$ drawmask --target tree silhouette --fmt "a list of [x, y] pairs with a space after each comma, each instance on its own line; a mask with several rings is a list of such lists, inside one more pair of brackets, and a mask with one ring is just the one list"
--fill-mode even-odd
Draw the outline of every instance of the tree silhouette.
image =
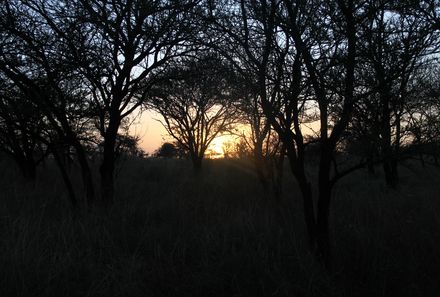
[[177, 146], [172, 143], [168, 142], [164, 142], [160, 147], [155, 153], [154, 155], [158, 157], [169, 158], [173, 158], [178, 156], [179, 154], [179, 150]]
[[2, 80], [2, 84], [0, 90], [0, 150], [6, 153], [14, 159], [18, 166], [24, 178], [28, 180], [34, 181], [36, 177], [36, 168], [39, 162], [44, 158], [45, 152], [42, 144], [39, 140], [43, 135], [46, 124], [44, 123], [43, 116], [33, 104], [25, 99], [23, 94], [18, 90], [12, 86], [8, 87], [5, 85], [6, 80]]
[[[338, 180], [363, 164], [341, 169], [337, 168], [335, 160], [335, 152], [351, 120], [355, 104], [361, 98], [356, 84], [356, 73], [360, 67], [358, 63], [358, 40], [363, 31], [356, 32], [362, 28], [368, 13], [377, 13], [368, 1], [315, 1], [308, 3], [301, 1], [250, 1], [242, 0], [235, 2], [235, 10], [230, 10], [227, 5], [218, 5], [211, 14], [222, 17], [211, 17], [211, 28], [222, 33], [217, 35], [219, 47], [224, 46], [221, 52], [232, 60], [241, 71], [250, 75], [255, 82], [259, 103], [270, 124], [277, 133], [286, 150], [291, 170], [299, 185], [303, 196], [305, 220], [312, 250], [316, 250], [320, 258], [328, 265], [330, 260], [329, 231], [329, 214], [332, 188]], [[303, 125], [317, 117], [319, 121], [319, 158], [317, 183], [318, 187], [318, 201], [315, 207], [310, 180], [305, 171], [305, 158], [308, 138], [304, 137]]]
[[6, 79], [16, 86], [20, 93], [25, 95], [26, 101], [38, 108], [58, 140], [74, 147], [78, 161], [80, 165], [86, 199], [89, 205], [94, 201], [94, 190], [91, 172], [83, 145], [81, 134], [85, 133], [87, 118], [83, 118], [88, 110], [88, 106], [82, 102], [83, 92], [81, 79], [67, 65], [67, 61], [63, 51], [57, 44], [59, 40], [53, 30], [44, 21], [44, 16], [34, 12], [33, 1], [5, 1], [0, 10], [2, 16], [0, 24], [2, 32], [2, 38], [0, 54], [0, 70]]
[[377, 140], [372, 142], [378, 145], [380, 157], [382, 161], [387, 185], [396, 186], [398, 179], [397, 163], [400, 155], [401, 139], [405, 129], [405, 120], [409, 107], [407, 103], [411, 90], [411, 80], [421, 66], [430, 63], [427, 59], [429, 54], [436, 47], [433, 47], [435, 40], [426, 29], [423, 21], [409, 16], [396, 14], [385, 17], [386, 12], [392, 10], [392, 5], [385, 2], [375, 7], [377, 13], [370, 16], [367, 23], [368, 28], [365, 32], [360, 50], [365, 69], [363, 76], [366, 85], [372, 90], [372, 94], [364, 102], [368, 102], [368, 108], [361, 111], [364, 115], [376, 114], [376, 126], [373, 134]]
[[237, 110], [235, 105], [236, 95], [234, 80], [234, 74], [228, 66], [215, 55], [206, 55], [199, 58], [191, 59], [186, 59], [170, 68], [164, 73], [162, 82], [155, 87], [148, 102], [148, 106], [158, 112], [163, 118], [161, 122], [170, 135], [176, 140], [181, 147], [187, 151], [193, 163], [193, 167], [197, 171], [201, 169], [202, 163], [206, 150], [215, 137], [224, 132], [228, 131], [237, 120]]
[[[83, 98], [90, 111], [89, 116], [95, 119], [97, 128], [103, 140], [103, 156], [100, 169], [101, 179], [101, 203], [105, 206], [112, 205], [114, 189], [114, 166], [119, 129], [124, 118], [129, 117], [142, 103], [146, 92], [155, 83], [154, 72], [162, 68], [169, 62], [188, 51], [188, 36], [196, 25], [191, 20], [190, 14], [194, 4], [191, 0], [173, 1], [159, 0], [150, 2], [140, 1], [87, 1], [83, 0], [48, 2], [31, 0], [29, 1], [15, 1], [19, 11], [28, 13], [29, 17], [51, 38], [51, 46], [59, 51], [63, 58], [56, 61], [62, 64], [63, 69], [83, 79], [83, 88], [88, 94]], [[34, 32], [28, 38], [38, 38]], [[44, 44], [48, 44], [47, 39], [43, 39]]]

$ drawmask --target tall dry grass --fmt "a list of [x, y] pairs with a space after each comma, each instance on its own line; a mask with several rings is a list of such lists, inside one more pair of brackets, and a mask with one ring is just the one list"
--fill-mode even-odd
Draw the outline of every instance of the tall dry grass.
[[332, 211], [332, 235], [335, 272], [330, 275], [321, 269], [307, 250], [300, 195], [294, 181], [287, 171], [281, 199], [275, 204], [271, 195], [260, 186], [251, 166], [243, 161], [223, 160], [207, 161], [200, 177], [193, 174], [190, 163], [183, 160], [124, 160], [117, 172], [116, 204], [108, 215], [88, 213], [72, 216], [62, 182], [56, 169], [50, 163], [40, 170], [35, 186], [22, 183], [9, 160], [0, 160], [0, 296], [435, 296], [439, 294], [440, 256], [438, 249], [440, 242], [439, 201], [440, 172], [433, 168], [422, 169], [417, 163], [401, 168], [402, 184], [396, 191], [386, 188], [380, 176], [371, 178], [362, 170], [341, 181], [335, 189]]

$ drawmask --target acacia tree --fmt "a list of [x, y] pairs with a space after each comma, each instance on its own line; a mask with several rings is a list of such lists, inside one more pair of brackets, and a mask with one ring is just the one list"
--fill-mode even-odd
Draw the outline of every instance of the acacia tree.
[[[285, 3], [287, 12], [286, 25], [298, 51], [302, 57], [319, 111], [320, 132], [319, 137], [318, 193], [316, 219], [313, 214], [313, 236], [316, 241], [318, 253], [328, 268], [330, 264], [329, 217], [332, 188], [338, 179], [350, 172], [353, 168], [342, 171], [331, 170], [337, 145], [349, 123], [356, 99], [355, 82], [357, 40], [356, 31], [363, 18], [365, 7], [363, 1], [345, 0], [325, 2], [317, 1], [316, 5], [302, 6], [297, 2], [286, 0]], [[307, 14], [307, 30], [301, 29], [299, 20], [303, 14]], [[327, 28], [325, 33], [318, 32], [323, 28]], [[342, 107], [335, 109], [335, 104]], [[313, 201], [308, 202], [313, 206]], [[310, 212], [314, 213], [313, 208]]]
[[[217, 17], [208, 17], [209, 29], [220, 34], [209, 34], [209, 36], [218, 36], [218, 40], [212, 43], [222, 46], [218, 50], [230, 60], [235, 62], [237, 69], [248, 77], [253, 77], [255, 89], [259, 104], [270, 124], [276, 132], [286, 150], [291, 170], [297, 181], [303, 197], [304, 214], [311, 247], [314, 251], [316, 242], [316, 233], [315, 218], [311, 185], [306, 175], [305, 168], [305, 152], [306, 144], [301, 125], [305, 122], [304, 116], [308, 106], [309, 99], [304, 82], [303, 47], [298, 50], [291, 35], [291, 24], [280, 25], [279, 20], [287, 15], [286, 11], [281, 9], [283, 2], [274, 0], [268, 1], [250, 1], [243, 0], [234, 2], [234, 10], [229, 9], [227, 4], [221, 5], [222, 1], [210, 14]], [[303, 21], [300, 32], [307, 26]], [[298, 22], [294, 17], [295, 24], [298, 28]], [[295, 3], [290, 3], [290, 7]]]
[[63, 49], [67, 64], [71, 66], [74, 72], [84, 78], [89, 94], [86, 98], [96, 120], [96, 126], [103, 140], [103, 156], [100, 168], [101, 182], [101, 201], [104, 206], [112, 205], [114, 193], [114, 172], [118, 131], [124, 118], [128, 117], [141, 105], [147, 91], [155, 82], [155, 73], [169, 62], [189, 51], [188, 40], [195, 25], [191, 16], [194, 2], [190, 0], [172, 1], [165, 0], [143, 1], [138, 0], [98, 1], [89, 1], [83, 0], [48, 2], [32, 0], [26, 2], [29, 8], [43, 19], [59, 42], [58, 46]]
[[22, 99], [25, 98], [29, 103], [39, 109], [45, 120], [59, 140], [74, 147], [80, 165], [86, 199], [89, 205], [94, 199], [94, 192], [91, 172], [81, 138], [83, 124], [85, 120], [83, 116], [88, 107], [79, 100], [82, 96], [81, 82], [67, 65], [64, 53], [58, 46], [59, 41], [55, 33], [47, 24], [41, 15], [33, 13], [28, 1], [11, 0], [3, 1], [0, 7], [1, 18], [0, 25], [1, 30], [0, 65], [0, 70], [5, 78], [16, 88], [18, 94], [23, 94]]
[[163, 118], [161, 122], [167, 131], [188, 154], [193, 162], [193, 166], [196, 171], [200, 171], [205, 153], [211, 142], [219, 135], [230, 130], [237, 120], [237, 110], [235, 105], [236, 93], [234, 82], [234, 74], [228, 65], [214, 55], [203, 55], [198, 58], [186, 59], [167, 69], [161, 83], [154, 88], [147, 103], [148, 107], [158, 112]]
[[52, 130], [43, 113], [16, 87], [12, 89], [2, 87], [0, 98], [0, 150], [6, 153], [13, 158], [18, 166], [24, 178], [35, 183], [37, 165], [45, 159], [50, 153], [54, 157], [67, 191], [69, 200], [73, 209], [76, 210], [78, 203], [75, 192], [62, 155], [60, 153], [58, 148], [66, 146], [65, 138], [59, 140], [59, 133]]
[[154, 71], [186, 52], [188, 34], [192, 33], [190, 19], [190, 10], [193, 5], [192, 1], [167, 1], [160, 0], [151, 2], [139, 1], [98, 1], [94, 2], [80, 1], [85, 10], [88, 19], [99, 39], [99, 44], [94, 44], [93, 37], [89, 35], [89, 40], [95, 51], [99, 45], [98, 55], [104, 58], [102, 72], [88, 75], [92, 69], [82, 66], [94, 89], [93, 95], [95, 107], [99, 114], [99, 129], [104, 141], [103, 161], [100, 169], [101, 177], [101, 193], [103, 202], [111, 203], [113, 196], [115, 149], [117, 133], [122, 119], [130, 115], [143, 101], [144, 95], [155, 79], [153, 75]]
[[435, 43], [435, 37], [426, 27], [423, 21], [410, 15], [400, 14], [393, 12], [393, 3], [389, 1], [376, 1], [370, 5], [377, 13], [370, 15], [364, 29], [365, 35], [360, 49], [362, 62], [367, 70], [363, 76], [364, 83], [372, 92], [365, 102], [370, 102], [368, 109], [364, 109], [357, 114], [375, 114], [376, 124], [373, 128], [372, 135], [373, 143], [378, 144], [380, 159], [382, 163], [387, 184], [394, 187], [398, 180], [397, 162], [400, 157], [401, 138], [405, 130], [405, 118], [408, 113], [408, 100], [411, 93], [410, 85], [412, 78], [419, 68], [429, 63], [428, 55], [433, 51]]
[[44, 158], [44, 151], [42, 145], [39, 139], [43, 133], [45, 125], [42, 118], [42, 114], [38, 110], [33, 104], [25, 99], [22, 93], [11, 85], [7, 86], [5, 78], [0, 86], [0, 150], [11, 156], [18, 166], [23, 176], [27, 180], [34, 181], [36, 177], [36, 170], [38, 163]]
[[179, 154], [179, 148], [174, 144], [170, 142], [165, 142], [155, 151], [154, 156], [158, 157], [169, 158], [173, 158], [178, 156]]
[[425, 160], [425, 156], [431, 157], [434, 165], [439, 166], [440, 144], [440, 121], [439, 117], [440, 109], [440, 88], [438, 79], [439, 71], [438, 60], [436, 64], [420, 69], [410, 83], [412, 91], [408, 95], [405, 108], [406, 112], [406, 125], [404, 129], [407, 134], [407, 150], [412, 155], [417, 153], [423, 165], [430, 160]]
[[[350, 121], [355, 104], [361, 97], [355, 89], [355, 74], [357, 70], [357, 30], [365, 20], [368, 4], [364, 1], [313, 1], [306, 3], [302, 1], [248, 1], [242, 0], [234, 3], [234, 10], [225, 9], [221, 18], [210, 17], [211, 28], [223, 33], [216, 44], [225, 45], [225, 49], [220, 49], [223, 54], [233, 60], [238, 68], [247, 73], [252, 73], [255, 78], [259, 103], [265, 115], [285, 147], [292, 173], [295, 177], [302, 193], [305, 219], [311, 247], [325, 264], [329, 266], [330, 254], [329, 218], [331, 195], [334, 185], [340, 178], [365, 164], [360, 164], [340, 169], [335, 162], [335, 154], [338, 145]], [[318, 187], [318, 201], [316, 207], [312, 193], [310, 177], [306, 174], [305, 165], [306, 148], [310, 137], [305, 137], [303, 127], [315, 112], [318, 116], [320, 126], [317, 140], [319, 144]], [[222, 13], [214, 10], [211, 14], [217, 16]], [[216, 10], [221, 10], [224, 6], [218, 4]]]
[[[50, 114], [41, 111], [40, 98], [35, 96], [34, 90], [27, 91], [16, 86], [14, 82], [8, 82], [12, 84], [10, 88], [2, 89], [0, 93], [0, 125], [3, 130], [0, 134], [0, 149], [8, 153], [17, 163], [25, 178], [34, 180], [36, 176], [36, 166], [50, 154], [53, 156], [65, 185], [71, 205], [76, 210], [78, 202], [67, 168], [70, 156], [66, 154], [72, 146], [75, 147], [72, 141], [65, 133], [66, 131], [57, 126]], [[85, 122], [79, 122], [72, 120], [73, 114], [69, 114], [71, 127], [77, 132], [78, 137], [85, 137], [75, 125], [83, 126]], [[84, 177], [91, 177], [90, 175], [84, 176], [84, 171], [82, 168], [83, 182], [87, 191], [87, 181]], [[90, 204], [92, 201], [86, 192], [87, 201], [81, 201]], [[46, 94], [49, 100], [54, 100], [50, 94]], [[42, 88], [48, 90], [49, 86], [45, 87], [41, 86]], [[85, 154], [85, 150], [81, 147], [83, 153]]]
[[[282, 172], [282, 168], [285, 154], [283, 145], [281, 143], [276, 132], [272, 128], [268, 119], [265, 115], [261, 107], [258, 94], [249, 93], [240, 98], [239, 107], [242, 114], [241, 118], [241, 122], [249, 127], [248, 131], [244, 131], [239, 135], [243, 145], [251, 154], [251, 158], [254, 164], [257, 175], [265, 191], [270, 185], [277, 200], [281, 194]], [[248, 86], [252, 84], [247, 83]]]
[[[382, 100], [379, 100], [379, 118], [381, 123], [379, 133], [382, 148], [390, 147], [390, 114], [394, 114], [396, 139], [394, 145], [397, 149], [400, 145], [401, 123], [403, 112], [402, 103], [408, 91], [408, 82], [416, 67], [420, 56], [426, 54], [431, 40], [423, 34], [423, 27], [419, 21], [414, 18], [405, 18], [399, 15], [396, 26], [391, 16], [390, 1], [372, 1], [339, 0], [327, 2], [316, 1], [314, 5], [301, 5], [300, 1], [285, 1], [287, 14], [286, 27], [293, 40], [296, 48], [301, 54], [313, 95], [318, 107], [320, 123], [319, 144], [318, 187], [318, 198], [315, 223], [316, 241], [319, 253], [328, 266], [330, 262], [329, 218], [332, 188], [339, 179], [353, 171], [364, 166], [366, 162], [362, 159], [359, 163], [341, 169], [337, 161], [336, 153], [352, 120], [356, 105], [362, 104], [369, 95], [379, 93]], [[366, 86], [361, 80], [362, 70], [369, 65], [364, 60], [365, 50], [372, 51], [373, 60], [379, 58], [380, 61], [374, 64], [377, 74], [375, 84]], [[379, 50], [365, 42], [370, 36], [381, 37], [389, 34], [395, 36], [378, 46]], [[387, 76], [381, 71], [385, 66], [388, 70], [388, 62], [396, 60], [390, 68], [395, 67]], [[394, 24], [385, 29], [374, 26], [386, 20]], [[306, 27], [301, 29], [301, 15], [306, 15]], [[390, 55], [387, 59], [382, 59], [385, 52]], [[395, 95], [393, 105], [389, 104]], [[395, 88], [392, 93], [390, 85]], [[383, 17], [388, 12], [388, 18]], [[323, 33], [322, 28], [328, 28]], [[367, 49], [362, 47], [366, 44]]]
[[[240, 82], [243, 92], [239, 104], [242, 115], [241, 121], [250, 127], [249, 133], [244, 133], [240, 136], [252, 153], [253, 162], [258, 176], [264, 188], [268, 187], [270, 178], [274, 178], [273, 183], [275, 196], [278, 196], [280, 181], [272, 165], [279, 168], [283, 154], [279, 154], [277, 150], [282, 150], [281, 144], [274, 150], [269, 150], [268, 143], [277, 138], [266, 115], [261, 106], [261, 97], [274, 101], [278, 92], [275, 85], [279, 85], [279, 74], [285, 72], [276, 65], [273, 39], [276, 33], [271, 31], [274, 27], [276, 7], [271, 13], [266, 13], [259, 2], [239, 1], [205, 1], [204, 6], [205, 14], [200, 17], [204, 23], [204, 30], [200, 38], [200, 42], [213, 49], [220, 54], [232, 64], [241, 78]], [[281, 46], [277, 48], [279, 61], [278, 65], [282, 65], [287, 54], [281, 52], [287, 47]], [[264, 26], [256, 16], [257, 15], [266, 17]], [[272, 81], [266, 76], [270, 71], [272, 75]], [[267, 31], [262, 27], [267, 25]], [[265, 7], [269, 11], [269, 4]]]

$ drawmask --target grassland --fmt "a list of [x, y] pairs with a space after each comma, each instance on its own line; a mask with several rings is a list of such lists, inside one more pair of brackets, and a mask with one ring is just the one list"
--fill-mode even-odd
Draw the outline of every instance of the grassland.
[[396, 189], [387, 189], [381, 176], [370, 176], [362, 170], [342, 180], [335, 189], [331, 217], [334, 271], [330, 274], [322, 270], [307, 249], [300, 194], [291, 175], [286, 171], [282, 197], [275, 207], [271, 194], [262, 189], [250, 165], [243, 161], [223, 160], [206, 161], [203, 173], [196, 177], [185, 160], [134, 159], [121, 162], [117, 174], [116, 204], [108, 215], [84, 213], [72, 217], [62, 182], [57, 170], [50, 163], [41, 169], [35, 185], [23, 183], [9, 160], [0, 160], [0, 296], [272, 296], [440, 296], [440, 170], [432, 167], [422, 168], [417, 162], [401, 166], [401, 185]]

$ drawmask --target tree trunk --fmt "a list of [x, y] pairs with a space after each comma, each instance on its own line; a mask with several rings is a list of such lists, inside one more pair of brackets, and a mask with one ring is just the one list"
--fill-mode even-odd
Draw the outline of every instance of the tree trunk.
[[397, 172], [397, 162], [391, 158], [393, 157], [389, 155], [385, 157], [383, 162], [383, 166], [385, 177], [386, 184], [391, 187], [395, 187], [396, 186], [398, 181]]
[[21, 173], [24, 179], [27, 181], [34, 183], [36, 179], [36, 164], [35, 160], [31, 157], [23, 157], [21, 158], [15, 158], [18, 165]]
[[381, 99], [382, 109], [382, 117], [381, 130], [382, 142], [381, 142], [383, 166], [386, 184], [389, 186], [394, 187], [397, 183], [397, 178], [395, 175], [397, 168], [393, 169], [393, 150], [391, 142], [391, 135], [390, 112], [389, 104], [390, 96], [389, 89], [385, 86], [381, 91], [380, 95]]
[[114, 200], [114, 161], [115, 157], [114, 146], [111, 145], [111, 141], [104, 143], [104, 151], [102, 163], [100, 167], [101, 185], [101, 203], [104, 208], [108, 208], [113, 204]]
[[203, 157], [201, 157], [197, 155], [193, 155], [192, 158], [193, 168], [195, 173], [198, 174], [201, 172], [202, 167], [202, 163]]
[[307, 229], [309, 242], [309, 246], [312, 252], [316, 249], [316, 223], [314, 209], [313, 197], [311, 185], [307, 180], [303, 180], [299, 182], [300, 189], [303, 197], [304, 209], [305, 220]]
[[393, 155], [391, 161], [391, 172], [393, 180], [393, 182], [394, 186], [398, 184], [399, 180], [398, 167], [398, 159], [396, 155]]
[[298, 183], [303, 199], [304, 217], [306, 226], [309, 245], [310, 250], [314, 252], [316, 248], [316, 225], [314, 209], [313, 197], [311, 185], [307, 179], [305, 174], [304, 165], [303, 159], [297, 157], [292, 150], [287, 149], [287, 155], [289, 159], [291, 170], [295, 177]]
[[81, 175], [86, 197], [86, 202], [88, 207], [93, 206], [95, 199], [95, 195], [93, 179], [91, 170], [88, 162], [86, 153], [83, 147], [79, 141], [75, 137], [72, 144], [75, 149], [81, 170]]
[[104, 144], [103, 159], [100, 167], [101, 185], [101, 203], [104, 208], [108, 208], [113, 204], [114, 200], [114, 175], [116, 154], [115, 151], [116, 140], [119, 123], [110, 122], [104, 138]]
[[400, 153], [401, 137], [401, 115], [399, 111], [395, 111], [396, 119], [396, 135], [395, 142], [393, 146], [391, 162], [391, 171], [394, 181], [395, 184], [397, 184], [399, 180], [398, 169], [398, 161]]
[[279, 156], [275, 156], [273, 161], [272, 176], [272, 185], [273, 191], [276, 201], [279, 201], [281, 197], [282, 193], [282, 187], [284, 171], [284, 149], [282, 149]]
[[262, 144], [258, 142], [257, 142], [254, 149], [254, 164], [257, 174], [259, 180], [263, 187], [266, 192], [268, 188], [267, 170], [267, 166], [266, 161], [263, 155], [262, 148]]
[[367, 170], [370, 176], [374, 176], [375, 174], [375, 166], [374, 162], [375, 162], [376, 149], [374, 144], [370, 143], [368, 144], [367, 157]]
[[370, 176], [374, 176], [375, 174], [375, 170], [373, 158], [369, 157], [367, 159], [367, 169], [368, 173]]
[[321, 261], [328, 270], [331, 270], [331, 251], [329, 221], [332, 185], [331, 186], [330, 175], [331, 162], [332, 162], [330, 150], [323, 148], [321, 154], [319, 169], [318, 186], [319, 193], [318, 198], [317, 223], [317, 246], [318, 256]]
[[68, 198], [73, 209], [76, 210], [78, 205], [75, 193], [69, 176], [61, 158], [56, 150], [52, 148], [52, 153], [54, 157], [56, 163], [59, 169], [68, 194]]

